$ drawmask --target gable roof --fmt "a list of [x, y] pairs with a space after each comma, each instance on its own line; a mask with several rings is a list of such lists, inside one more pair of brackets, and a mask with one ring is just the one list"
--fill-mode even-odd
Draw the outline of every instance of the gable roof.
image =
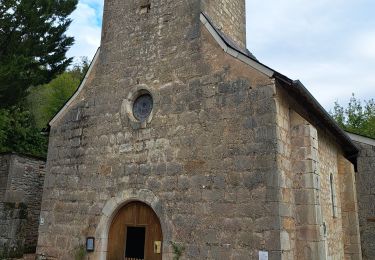
[[343, 150], [345, 157], [355, 165], [356, 165], [356, 160], [359, 150], [353, 143], [349, 136], [343, 131], [329, 114], [312, 95], [299, 80], [293, 80], [258, 61], [251, 53], [240, 48], [220, 31], [209, 18], [206, 14], [202, 13], [201, 12], [200, 19], [206, 28], [224, 51], [235, 58], [240, 60], [249, 65], [255, 69], [271, 78], [275, 78], [281, 87], [285, 89], [287, 93], [298, 100], [312, 112], [308, 114], [318, 125], [322, 125], [329, 129], [333, 136], [335, 136], [340, 145]]
[[375, 139], [371, 138], [366, 136], [360, 135], [346, 131], [346, 132], [350, 138], [354, 141], [362, 143], [373, 146], [375, 147]]

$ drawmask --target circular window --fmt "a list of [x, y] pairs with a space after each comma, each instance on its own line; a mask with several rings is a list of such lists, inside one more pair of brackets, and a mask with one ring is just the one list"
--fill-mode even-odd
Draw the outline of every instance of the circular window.
[[153, 100], [152, 96], [148, 93], [147, 94], [143, 94], [136, 98], [133, 104], [133, 114], [136, 119], [142, 122], [146, 120], [150, 115], [152, 111], [153, 107]]

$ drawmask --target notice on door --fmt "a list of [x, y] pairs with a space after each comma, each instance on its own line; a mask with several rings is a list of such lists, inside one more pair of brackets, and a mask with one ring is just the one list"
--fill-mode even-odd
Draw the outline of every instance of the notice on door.
[[269, 259], [268, 256], [268, 252], [266, 251], [259, 251], [259, 260], [268, 260]]

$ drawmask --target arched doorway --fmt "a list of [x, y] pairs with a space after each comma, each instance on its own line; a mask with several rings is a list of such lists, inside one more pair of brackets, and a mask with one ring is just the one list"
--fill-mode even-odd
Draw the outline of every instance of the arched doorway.
[[107, 260], [162, 260], [162, 232], [160, 223], [158, 218], [154, 211], [147, 204], [140, 202], [131, 202], [122, 207], [117, 213], [112, 222], [109, 231]]

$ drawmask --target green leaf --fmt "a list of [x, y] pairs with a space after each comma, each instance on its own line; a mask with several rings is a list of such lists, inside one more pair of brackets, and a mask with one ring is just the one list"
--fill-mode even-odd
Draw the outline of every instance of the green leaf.
[[[365, 136], [372, 138], [375, 138], [375, 105], [374, 98], [363, 102], [357, 99], [353, 93], [348, 104], [345, 108], [341, 106], [336, 102], [335, 103], [334, 110], [331, 114], [338, 124], [345, 130], [349, 132]], [[363, 107], [363, 103], [365, 104]]]

